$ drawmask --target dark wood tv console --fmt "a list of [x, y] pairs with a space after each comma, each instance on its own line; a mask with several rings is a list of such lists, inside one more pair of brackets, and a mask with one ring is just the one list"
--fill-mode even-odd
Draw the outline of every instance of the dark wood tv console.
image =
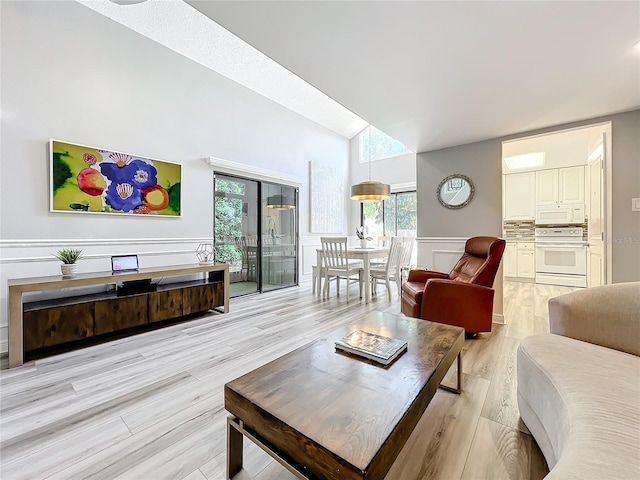
[[[229, 266], [225, 264], [210, 265], [187, 265], [141, 269], [136, 272], [114, 275], [110, 272], [80, 274], [72, 278], [59, 276], [13, 279], [8, 281], [9, 293], [9, 367], [23, 365], [24, 353], [45, 348], [165, 321], [223, 306], [225, 313], [229, 311]], [[207, 274], [206, 278], [189, 281], [179, 281], [158, 286], [157, 290], [120, 295], [113, 291], [32, 302], [23, 304], [23, 293], [56, 290], [64, 288], [111, 284], [120, 282], [201, 274]]]

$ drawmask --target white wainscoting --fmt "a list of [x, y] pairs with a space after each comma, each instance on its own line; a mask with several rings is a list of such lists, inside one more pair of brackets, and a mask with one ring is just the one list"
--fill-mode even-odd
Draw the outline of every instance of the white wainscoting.
[[[419, 237], [416, 239], [418, 251], [417, 263], [419, 267], [442, 272], [448, 272], [453, 268], [464, 252], [464, 248], [467, 238], [459, 237]], [[502, 265], [501, 265], [496, 276], [494, 283], [494, 288], [495, 292], [493, 310], [493, 323], [505, 324], [505, 320], [503, 312], [503, 288]]]
[[[83, 250], [83, 257], [79, 262], [79, 273], [88, 272], [111, 271], [110, 256], [121, 254], [138, 254], [140, 268], [198, 263], [195, 252], [200, 243], [211, 243], [213, 238], [201, 237], [193, 238], [151, 238], [107, 239], [68, 239], [4, 240], [0, 241], [0, 282], [3, 287], [0, 293], [0, 354], [8, 351], [7, 343], [8, 335], [8, 292], [7, 283], [9, 279], [60, 275], [60, 262], [52, 255], [62, 248], [79, 248]], [[30, 301], [70, 295], [67, 290], [47, 292], [47, 294], [35, 293], [24, 297]], [[90, 291], [103, 290], [108, 287], [91, 287]], [[76, 295], [78, 290], [73, 290]]]

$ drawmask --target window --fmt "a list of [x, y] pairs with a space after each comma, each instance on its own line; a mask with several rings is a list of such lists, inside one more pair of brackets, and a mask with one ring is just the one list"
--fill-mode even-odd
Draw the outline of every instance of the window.
[[362, 203], [362, 222], [365, 227], [365, 232], [376, 240], [378, 236], [406, 236], [415, 237], [417, 234], [417, 195], [415, 191], [410, 192], [392, 193], [391, 198], [383, 202], [371, 203]]
[[372, 126], [369, 126], [359, 134], [360, 156], [359, 154], [360, 163], [367, 163], [369, 160], [374, 161], [393, 157], [409, 153], [413, 153], [408, 148], [398, 141]]

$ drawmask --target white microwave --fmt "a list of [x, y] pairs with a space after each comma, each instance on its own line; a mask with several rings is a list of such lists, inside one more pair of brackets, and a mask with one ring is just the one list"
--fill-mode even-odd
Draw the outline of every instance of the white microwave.
[[538, 225], [554, 225], [577, 224], [583, 224], [585, 221], [585, 204], [557, 204], [555, 205], [545, 205], [536, 207], [535, 218], [535, 223]]

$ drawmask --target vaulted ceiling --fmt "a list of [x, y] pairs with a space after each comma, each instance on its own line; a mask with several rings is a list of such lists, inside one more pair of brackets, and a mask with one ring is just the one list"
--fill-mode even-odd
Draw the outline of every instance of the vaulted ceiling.
[[195, 8], [368, 122], [401, 141], [416, 152], [431, 150], [633, 109], [640, 107], [640, 55], [632, 48], [640, 39], [640, 1], [505, 2], [303, 1], [236, 1], [186, 0]]

